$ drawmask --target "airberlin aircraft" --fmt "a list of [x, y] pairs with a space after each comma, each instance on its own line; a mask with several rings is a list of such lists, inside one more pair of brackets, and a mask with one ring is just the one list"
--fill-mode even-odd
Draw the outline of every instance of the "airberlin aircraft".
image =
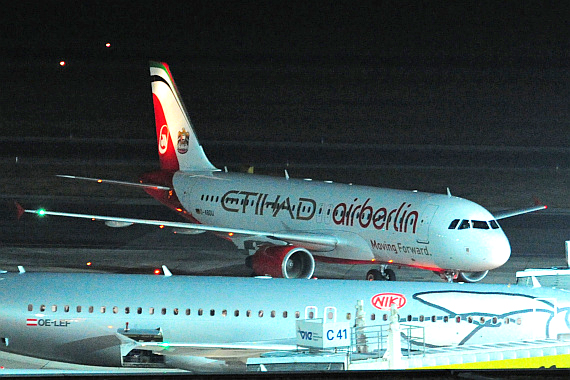
[[53, 215], [79, 217], [105, 221], [108, 226], [122, 227], [137, 223], [166, 226], [196, 232], [211, 231], [234, 242], [238, 248], [250, 250], [247, 262], [256, 274], [287, 278], [310, 278], [313, 274], [316, 260], [333, 263], [358, 264], [377, 266], [366, 274], [369, 280], [395, 280], [395, 273], [389, 266], [406, 266], [433, 271], [448, 281], [478, 282], [490, 271], [504, 264], [510, 256], [510, 244], [496, 220], [546, 208], [542, 205], [493, 215], [477, 203], [447, 194], [439, 194], [293, 179], [286, 175], [282, 178], [242, 173], [230, 173], [217, 169], [208, 159], [199, 143], [167, 63], [150, 62], [150, 68], [160, 170], [142, 175], [140, 184], [72, 176], [62, 177], [141, 187], [153, 197], [189, 220], [185, 223], [33, 210], [25, 211]]

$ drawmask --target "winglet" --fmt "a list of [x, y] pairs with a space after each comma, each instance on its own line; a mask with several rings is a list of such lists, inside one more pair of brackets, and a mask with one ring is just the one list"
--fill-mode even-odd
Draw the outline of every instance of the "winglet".
[[16, 216], [17, 220], [20, 220], [21, 216], [25, 213], [25, 209], [16, 201], [14, 201], [13, 204], [14, 208], [15, 206]]
[[162, 269], [165, 277], [171, 277], [172, 275], [172, 274], [169, 269], [168, 269], [166, 265], [162, 265]]

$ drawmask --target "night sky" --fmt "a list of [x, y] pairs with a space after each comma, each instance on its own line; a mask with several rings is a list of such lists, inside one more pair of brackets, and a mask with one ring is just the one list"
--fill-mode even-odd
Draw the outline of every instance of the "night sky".
[[562, 2], [432, 2], [398, 1], [371, 2], [335, 1], [328, 2], [116, 1], [111, 2], [91, 1], [61, 2], [15, 2], [3, 7], [1, 45], [2, 78], [0, 136], [48, 136], [153, 138], [154, 134], [147, 60], [167, 60], [201, 139], [356, 142], [480, 145], [567, 146], [570, 142], [570, 71], [569, 4]]

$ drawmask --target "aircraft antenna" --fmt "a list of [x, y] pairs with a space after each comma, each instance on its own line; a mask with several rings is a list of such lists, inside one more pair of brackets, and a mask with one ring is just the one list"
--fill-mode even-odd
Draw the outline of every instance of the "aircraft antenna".
[[24, 273], [26, 272], [24, 266], [20, 265], [19, 264], [18, 269], [20, 274]]
[[447, 187], [447, 193], [448, 197], [451, 197], [452, 195], [450, 191], [449, 187]]
[[289, 174], [287, 170], [287, 169], [284, 170], [285, 174], [285, 177], [288, 181], [290, 177], [289, 178]]

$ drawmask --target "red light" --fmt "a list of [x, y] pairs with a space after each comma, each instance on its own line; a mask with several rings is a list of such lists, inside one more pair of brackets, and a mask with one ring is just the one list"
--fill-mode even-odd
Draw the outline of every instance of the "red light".
[[64, 67], [66, 64], [67, 63], [63, 60], [59, 62], [59, 65], [62, 67]]
[[229, 235], [228, 236], [232, 237], [232, 236], [235, 234], [231, 232], [227, 234]]
[[393, 263], [393, 260], [389, 260], [388, 263]]
[[92, 264], [92, 262], [87, 262], [86, 264], [87, 266], [91, 266]]
[[157, 275], [161, 274], [161, 270], [159, 269], [155, 269], [154, 272], [155, 275]]
[[108, 41], [105, 45], [108, 49], [111, 45]]
[[102, 180], [100, 179], [97, 180], [98, 183], [102, 183]]
[[159, 228], [163, 229], [164, 227], [164, 225], [160, 225]]

